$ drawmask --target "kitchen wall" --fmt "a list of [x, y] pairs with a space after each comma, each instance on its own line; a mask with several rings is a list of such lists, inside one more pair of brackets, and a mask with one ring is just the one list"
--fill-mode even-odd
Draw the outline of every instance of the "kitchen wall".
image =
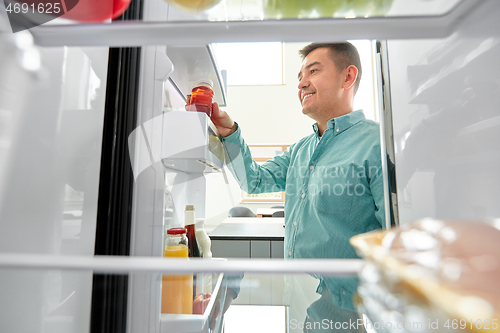
[[244, 137], [248, 144], [262, 144], [266, 143], [287, 144], [294, 142], [311, 133], [311, 126], [315, 121], [302, 114], [299, 100], [297, 96], [297, 74], [302, 63], [298, 51], [307, 43], [288, 43], [283, 45], [284, 71], [284, 85], [258, 86], [228, 86], [228, 107], [224, 108], [240, 126]]

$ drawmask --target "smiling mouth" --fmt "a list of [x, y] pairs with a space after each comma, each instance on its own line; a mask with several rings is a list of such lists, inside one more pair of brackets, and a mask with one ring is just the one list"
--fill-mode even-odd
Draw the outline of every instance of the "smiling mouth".
[[302, 101], [303, 103], [305, 99], [315, 94], [316, 93], [306, 93], [308, 94], [304, 94], [302, 97]]

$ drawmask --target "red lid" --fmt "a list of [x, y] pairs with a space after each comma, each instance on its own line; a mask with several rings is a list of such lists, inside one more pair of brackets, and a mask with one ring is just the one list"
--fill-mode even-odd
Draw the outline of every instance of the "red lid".
[[181, 227], [177, 228], [172, 228], [167, 230], [167, 234], [172, 235], [179, 235], [185, 233], [187, 233], [187, 230], [184, 228]]

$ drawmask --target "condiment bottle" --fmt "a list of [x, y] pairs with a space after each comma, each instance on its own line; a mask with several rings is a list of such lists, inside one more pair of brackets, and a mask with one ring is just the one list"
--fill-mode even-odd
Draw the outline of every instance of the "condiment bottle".
[[192, 111], [204, 112], [210, 117], [212, 112], [213, 94], [214, 96], [213, 87], [213, 81], [207, 78], [203, 78], [198, 81], [197, 86], [192, 89], [192, 93], [189, 99], [187, 110]]
[[[206, 232], [205, 227], [204, 221], [198, 221], [195, 225], [195, 233], [197, 241], [202, 253], [203, 259], [212, 259], [211, 244], [211, 240]], [[212, 293], [212, 277], [211, 273], [206, 273], [203, 280], [202, 291], [204, 293]]]
[[[200, 250], [198, 246], [195, 234], [195, 210], [194, 205], [186, 205], [185, 210], [185, 225], [187, 232], [188, 245], [189, 253], [189, 257], [201, 257]], [[203, 279], [202, 275], [195, 274], [193, 277], [193, 300], [199, 292], [201, 292], [202, 287], [201, 286]]]
[[205, 258], [211, 259], [212, 257], [211, 246], [211, 240], [206, 232], [205, 227], [204, 221], [202, 219], [201, 221], [197, 221], [195, 225], [195, 233], [197, 242], [200, 249], [201, 249], [202, 257]]
[[189, 252], [189, 257], [201, 257], [200, 251], [195, 234], [195, 210], [194, 205], [186, 205], [185, 210], [185, 226], [187, 231], [187, 235]]
[[[193, 292], [193, 275], [162, 275], [162, 282], [161, 313], [184, 314], [192, 314]], [[164, 253], [164, 257], [188, 257], [188, 239], [186, 235], [187, 231], [185, 228], [172, 228], [167, 230], [167, 235]]]

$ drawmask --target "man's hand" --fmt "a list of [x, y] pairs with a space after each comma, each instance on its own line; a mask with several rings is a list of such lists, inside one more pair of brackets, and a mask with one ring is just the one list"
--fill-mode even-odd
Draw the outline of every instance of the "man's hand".
[[237, 128], [235, 123], [229, 116], [225, 111], [220, 110], [217, 103], [212, 103], [212, 110], [211, 119], [213, 123], [216, 127], [219, 133], [222, 137], [226, 137], [230, 135], [235, 132]]

